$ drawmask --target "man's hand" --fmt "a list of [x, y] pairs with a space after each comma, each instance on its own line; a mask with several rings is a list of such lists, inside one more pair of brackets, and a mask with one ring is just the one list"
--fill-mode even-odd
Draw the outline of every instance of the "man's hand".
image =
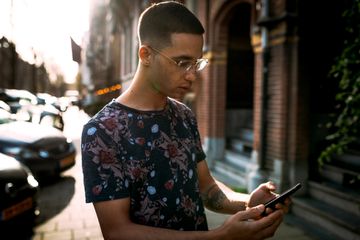
[[256, 240], [268, 238], [273, 236], [278, 227], [281, 223], [283, 218], [283, 211], [277, 210], [271, 213], [265, 217], [260, 216], [264, 210], [264, 205], [260, 205], [255, 207], [246, 209], [248, 210], [240, 211], [232, 216], [224, 222], [222, 226], [215, 230], [220, 232], [221, 239], [228, 240], [239, 240], [243, 239], [250, 240]]
[[[247, 206], [250, 207], [256, 206], [260, 204], [263, 204], [275, 198], [275, 197], [279, 195], [273, 192], [276, 190], [276, 186], [272, 182], [268, 182], [266, 183], [260, 184], [250, 195]], [[289, 198], [285, 199], [284, 203], [276, 204], [275, 208], [277, 209], [281, 209], [284, 213], [288, 213], [290, 202], [291, 204], [291, 200], [292, 199]], [[270, 209], [266, 209], [266, 213], [268, 214], [273, 211]]]

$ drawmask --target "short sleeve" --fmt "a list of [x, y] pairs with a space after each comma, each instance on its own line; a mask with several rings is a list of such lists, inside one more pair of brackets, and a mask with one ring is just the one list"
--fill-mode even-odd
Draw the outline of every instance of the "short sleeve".
[[125, 176], [125, 169], [124, 164], [120, 161], [121, 157], [113, 140], [99, 124], [95, 120], [90, 120], [90, 122], [85, 125], [83, 129], [81, 142], [82, 164], [86, 203], [110, 200], [120, 198], [128, 197], [129, 193], [128, 186], [129, 184]]
[[195, 143], [196, 153], [196, 158], [197, 162], [199, 162], [206, 159], [206, 155], [204, 151], [203, 150], [200, 134], [198, 130], [198, 126], [196, 118], [193, 112], [187, 107], [186, 106], [187, 112], [187, 117], [189, 120], [191, 129], [193, 133]]
[[199, 132], [197, 127], [196, 120], [194, 117], [195, 126], [194, 124], [194, 133], [195, 137], [196, 153], [196, 158], [197, 162], [199, 162], [206, 159], [206, 155], [203, 149]]

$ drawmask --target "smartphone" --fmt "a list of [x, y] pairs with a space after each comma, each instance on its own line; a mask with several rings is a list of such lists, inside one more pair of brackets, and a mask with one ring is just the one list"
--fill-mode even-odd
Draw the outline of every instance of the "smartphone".
[[264, 204], [265, 206], [265, 210], [263, 214], [265, 214], [266, 208], [270, 208], [274, 210], [275, 210], [275, 205], [278, 203], [283, 203], [285, 199], [294, 193], [301, 188], [301, 183], [297, 183], [296, 185], [284, 192], [275, 198], [269, 201]]

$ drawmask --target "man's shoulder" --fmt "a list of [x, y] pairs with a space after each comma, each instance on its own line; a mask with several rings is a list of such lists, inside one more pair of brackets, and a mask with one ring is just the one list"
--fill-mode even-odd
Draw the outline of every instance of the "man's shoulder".
[[121, 108], [119, 108], [115, 107], [115, 105], [114, 100], [113, 100], [104, 105], [96, 114], [91, 117], [85, 125], [96, 125], [105, 121], [110, 118], [113, 118], [121, 114]]
[[172, 98], [168, 98], [171, 106], [175, 109], [177, 109], [181, 111], [187, 111], [191, 112], [191, 110], [187, 105], [183, 103], [178, 100]]
[[[102, 109], [100, 110], [85, 123], [83, 127], [83, 134], [93, 136], [98, 135], [104, 136], [109, 135], [111, 138], [120, 128], [119, 125], [122, 124], [121, 119], [127, 118], [127, 112], [121, 105], [117, 104], [114, 100], [104, 105]], [[120, 135], [116, 134], [117, 138]]]
[[169, 98], [170, 104], [172, 111], [176, 112], [178, 115], [185, 119], [195, 119], [195, 115], [191, 109], [185, 104], [175, 99]]

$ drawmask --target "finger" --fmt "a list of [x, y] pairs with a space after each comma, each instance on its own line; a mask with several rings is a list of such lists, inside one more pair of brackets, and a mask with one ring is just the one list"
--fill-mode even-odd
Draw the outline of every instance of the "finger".
[[268, 215], [274, 211], [270, 208], [266, 208], [264, 214], [265, 216]]
[[264, 239], [273, 236], [278, 227], [281, 223], [283, 219], [283, 212], [278, 210], [271, 213], [269, 215], [262, 218], [256, 221], [254, 221], [258, 224], [254, 225], [254, 229], [253, 229], [256, 234], [255, 239]]
[[268, 193], [274, 196], [275, 196], [277, 195], [273, 192], [276, 190], [276, 186], [273, 184], [275, 183], [269, 182], [265, 183], [264, 183], [258, 186], [260, 187], [258, 189], [263, 191], [264, 192]]
[[275, 205], [275, 209], [277, 210], [281, 210], [282, 211], [285, 213], [287, 213], [289, 211], [289, 207], [286, 205], [282, 203], [279, 203]]
[[289, 208], [289, 207], [292, 202], [290, 198], [286, 198], [283, 202], [276, 204], [275, 207], [277, 209]]
[[260, 236], [261, 239], [268, 238], [274, 236], [275, 233], [281, 223], [283, 219], [282, 215], [279, 216], [279, 217], [274, 220], [271, 220], [269, 225], [265, 226], [263, 229], [259, 230]]
[[237, 213], [236, 214], [236, 218], [238, 221], [242, 221], [252, 219], [258, 219], [264, 211], [265, 209], [264, 205], [261, 204], [261, 205], [256, 206], [248, 209], [244, 211], [240, 211]]
[[284, 213], [282, 212], [284, 211], [278, 210], [274, 211], [270, 210], [269, 214], [261, 219], [259, 220], [261, 229], [262, 228], [266, 228], [272, 225], [278, 221], [278, 220], [282, 221]]
[[292, 202], [291, 198], [289, 197], [285, 199], [284, 204], [287, 206], [289, 206]]
[[271, 191], [275, 191], [276, 190], [276, 186], [275, 185], [272, 181], [268, 181], [265, 185], [267, 189]]

